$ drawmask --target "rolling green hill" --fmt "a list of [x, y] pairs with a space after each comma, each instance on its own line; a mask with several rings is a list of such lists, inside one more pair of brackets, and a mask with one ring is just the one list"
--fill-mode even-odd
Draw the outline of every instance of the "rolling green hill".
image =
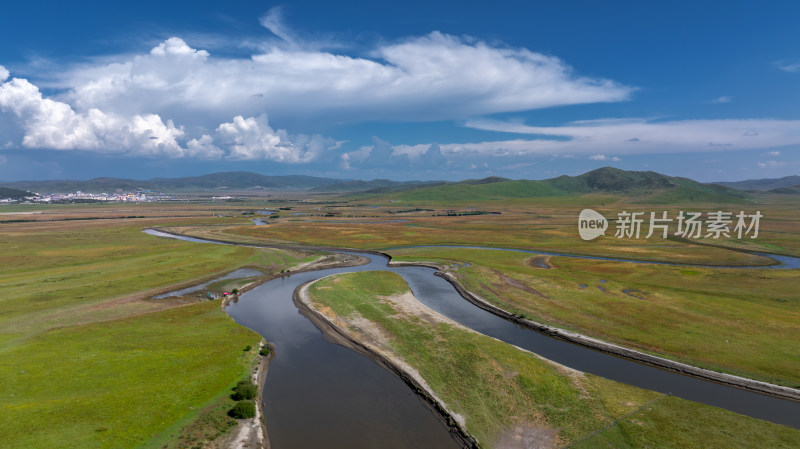
[[0, 187], [0, 199], [6, 198], [10, 198], [14, 199], [21, 198], [32, 195], [31, 192], [15, 189], [10, 188]]
[[783, 194], [783, 195], [790, 194], [800, 194], [800, 184], [789, 187], [782, 187], [769, 190], [770, 193]]
[[229, 189], [255, 189], [259, 188], [281, 190], [304, 190], [325, 185], [342, 182], [340, 179], [324, 178], [300, 175], [272, 176], [262, 175], [250, 172], [220, 172], [194, 177], [172, 178], [156, 178], [149, 181], [164, 189], [173, 190], [182, 190]]
[[702, 184], [686, 178], [671, 177], [650, 171], [645, 172], [627, 171], [609, 167], [603, 167], [578, 176], [564, 176], [540, 181], [532, 180], [509, 180], [502, 178], [487, 178], [483, 180], [471, 180], [438, 186], [417, 188], [385, 195], [386, 199], [401, 201], [444, 201], [455, 202], [567, 196], [575, 196], [587, 194], [606, 194], [628, 198], [637, 201], [652, 203], [707, 202], [721, 202], [738, 203], [747, 201], [747, 194], [724, 186]]
[[403, 182], [384, 179], [375, 179], [370, 181], [357, 180], [353, 181], [340, 182], [333, 184], [328, 184], [310, 189], [311, 192], [356, 192], [379, 193], [385, 193], [419, 187], [444, 184], [444, 181], [407, 181]]
[[413, 189], [389, 195], [387, 196], [400, 201], [444, 201], [448, 202], [481, 201], [512, 198], [523, 198], [566, 195], [567, 193], [552, 187], [542, 181], [520, 180], [510, 180], [485, 184], [470, 184], [462, 182], [431, 187]]
[[731, 182], [716, 182], [716, 184], [741, 190], [762, 191], [774, 191], [775, 189], [795, 187], [795, 186], [800, 185], [800, 176], [795, 175], [779, 178], [753, 179], [743, 181]]

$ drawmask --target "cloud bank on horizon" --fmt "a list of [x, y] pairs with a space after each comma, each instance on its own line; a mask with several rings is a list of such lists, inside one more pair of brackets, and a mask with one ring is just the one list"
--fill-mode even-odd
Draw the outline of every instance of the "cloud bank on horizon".
[[[529, 50], [435, 32], [390, 43], [379, 43], [359, 56], [339, 54], [296, 38], [281, 20], [280, 9], [273, 9], [259, 21], [277, 37], [249, 57], [223, 57], [192, 47], [180, 37], [172, 37], [141, 54], [122, 54], [87, 63], [72, 65], [44, 75], [39, 85], [23, 77], [15, 77], [0, 64], [0, 148], [79, 150], [135, 156], [221, 160], [259, 160], [301, 165], [325, 159], [344, 169], [378, 167], [401, 159], [429, 167], [446, 164], [448, 160], [466, 155], [486, 157], [541, 155], [581, 156], [596, 161], [620, 159], [616, 156], [726, 150], [767, 149], [800, 144], [800, 120], [756, 119], [717, 119], [699, 120], [609, 119], [569, 122], [559, 126], [534, 126], [486, 117], [561, 106], [629, 101], [637, 89], [612, 80], [581, 76], [559, 58]], [[273, 129], [268, 118], [294, 118], [331, 123], [456, 121], [469, 129], [520, 136], [469, 142], [421, 142], [394, 146], [376, 137], [372, 145], [346, 149], [347, 142], [318, 134], [312, 129], [295, 130]], [[779, 63], [780, 70], [794, 73], [797, 63]], [[706, 103], [728, 104], [733, 97], [724, 95]]]
[[[0, 68], [0, 111], [17, 119], [23, 147], [123, 152], [135, 155], [273, 160], [294, 163], [312, 161], [322, 150], [337, 147], [336, 141], [318, 136], [291, 136], [284, 130], [273, 130], [268, 124], [266, 114], [357, 121], [381, 119], [399, 121], [450, 120], [495, 113], [577, 104], [627, 100], [632, 89], [610, 81], [574, 76], [570, 68], [559, 59], [522, 49], [497, 48], [480, 41], [471, 41], [435, 32], [398, 43], [379, 46], [370, 52], [372, 59], [358, 58], [279, 44], [249, 58], [213, 58], [207, 51], [195, 49], [176, 36], [168, 39], [144, 54], [118, 58], [116, 62], [68, 68], [47, 85], [63, 92], [47, 98], [36, 85], [23, 78], [10, 78], [7, 69]], [[208, 133], [189, 137], [185, 128], [206, 128]], [[276, 32], [286, 40], [285, 32]]]

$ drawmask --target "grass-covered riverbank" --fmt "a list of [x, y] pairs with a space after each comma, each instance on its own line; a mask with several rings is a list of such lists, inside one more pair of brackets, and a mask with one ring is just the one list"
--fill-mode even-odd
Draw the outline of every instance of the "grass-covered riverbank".
[[549, 257], [545, 260], [552, 268], [541, 268], [532, 254], [496, 251], [444, 248], [418, 248], [390, 251], [396, 261], [428, 261], [446, 265], [465, 288], [504, 310], [536, 321], [574, 331], [617, 344], [704, 368], [796, 388], [800, 386], [800, 310], [794, 287], [800, 279], [799, 270], [751, 269], [718, 269], [586, 260], [563, 257]]
[[[0, 308], [0, 417], [0, 448], [130, 448], [145, 445], [191, 447], [209, 438], [218, 439], [232, 428], [226, 414], [232, 385], [249, 375], [260, 336], [236, 324], [220, 307], [220, 301], [198, 302], [190, 298], [147, 299], [154, 294], [214, 278], [242, 266], [256, 267], [268, 274], [308, 261], [310, 254], [183, 242], [150, 236], [140, 232], [143, 227], [173, 223], [200, 223], [210, 219], [186, 218], [157, 218], [4, 224], [0, 229]], [[72, 216], [107, 212], [113, 207], [61, 208]], [[170, 214], [169, 206], [161, 206], [158, 215]]]
[[463, 328], [417, 302], [400, 276], [386, 272], [362, 272], [326, 278], [309, 286], [314, 308], [349, 336], [416, 372], [455, 415], [462, 417], [467, 430], [484, 447], [522, 447], [523, 442], [548, 442], [547, 447], [559, 447], [578, 442], [587, 446], [639, 447], [657, 442], [659, 447], [792, 447], [800, 443], [800, 431], [746, 417], [737, 414], [613, 382], [560, 367], [514, 347]]
[[[574, 220], [565, 225], [567, 209], [548, 205], [533, 212], [517, 209], [503, 210], [503, 214], [462, 217], [430, 217], [414, 211], [411, 216], [373, 209], [336, 208], [353, 214], [369, 212], [375, 221], [383, 217], [404, 216], [409, 223], [339, 223], [335, 218], [328, 222], [311, 223], [279, 221], [267, 227], [224, 227], [182, 228], [188, 234], [232, 241], [286, 244], [294, 242], [385, 250], [399, 261], [429, 261], [451, 265], [463, 286], [499, 307], [532, 320], [576, 332], [661, 357], [711, 370], [800, 389], [800, 329], [795, 324], [800, 318], [800, 307], [793, 289], [800, 276], [797, 270], [724, 269], [705, 267], [701, 264], [765, 264], [765, 257], [723, 249], [657, 239], [635, 241], [606, 238], [584, 243], [576, 234]], [[437, 247], [397, 249], [384, 249], [425, 244], [485, 245], [678, 263], [692, 266], [656, 265], [553, 257], [553, 269], [542, 269], [533, 255], [510, 252]], [[777, 208], [764, 211], [771, 217], [761, 235], [768, 241], [787, 234], [786, 210]]]
[[184, 307], [79, 326], [70, 326], [38, 335], [24, 344], [2, 352], [3, 363], [0, 374], [4, 379], [0, 408], [4, 417], [0, 429], [4, 437], [0, 446], [13, 448], [74, 447], [135, 447], [157, 436], [174, 423], [200, 408], [249, 372], [249, 362], [242, 349], [258, 344], [259, 336], [235, 324], [214, 302], [203, 302]]

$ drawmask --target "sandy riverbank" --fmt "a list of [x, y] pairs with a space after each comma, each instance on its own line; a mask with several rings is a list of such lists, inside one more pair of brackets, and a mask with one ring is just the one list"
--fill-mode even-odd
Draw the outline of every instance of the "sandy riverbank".
[[[550, 336], [649, 365], [714, 382], [800, 402], [800, 390], [738, 376], [713, 371], [663, 358], [607, 342], [577, 333], [568, 331], [531, 320], [519, 317], [495, 305], [464, 288], [450, 271], [448, 266], [432, 262], [399, 262], [391, 261], [391, 256], [385, 253], [376, 251], [328, 247], [323, 250], [334, 251], [356, 251], [389, 257], [389, 266], [423, 266], [439, 270], [435, 274], [445, 279], [453, 285], [462, 297], [481, 308], [503, 318]], [[292, 245], [291, 249], [323, 249], [299, 245]], [[220, 240], [206, 239], [220, 243], [237, 244]], [[252, 245], [266, 247], [282, 247], [279, 245]], [[317, 268], [310, 268], [302, 271], [311, 271]]]
[[[455, 276], [445, 266], [425, 262], [425, 266], [438, 268], [436, 275], [443, 278], [452, 284], [462, 297], [479, 307], [496, 315], [544, 334], [594, 349], [646, 364], [730, 386], [753, 391], [795, 401], [800, 401], [800, 390], [738, 376], [713, 371], [656, 356], [610, 343], [581, 334], [565, 330], [517, 316], [493, 304], [463, 287]], [[410, 263], [399, 263], [389, 262], [393, 265], [414, 265]]]
[[374, 345], [356, 340], [327, 317], [312, 307], [307, 287], [320, 280], [318, 279], [304, 284], [295, 289], [293, 299], [301, 314], [313, 322], [327, 340], [349, 348], [374, 361], [397, 376], [413, 389], [449, 428], [451, 434], [460, 446], [469, 449], [477, 449], [478, 445], [476, 441], [466, 430], [463, 417], [451, 411], [448, 407], [433, 391], [422, 377], [405, 362], [389, 354], [382, 351]]
[[256, 409], [256, 414], [254, 418], [244, 420], [240, 420], [237, 426], [223, 444], [223, 447], [234, 449], [270, 449], [269, 440], [267, 436], [265, 423], [260, 400], [270, 361], [274, 353], [271, 344], [263, 341], [259, 349], [265, 345], [270, 347], [270, 352], [268, 356], [259, 356], [259, 362], [256, 368], [251, 374], [251, 382], [257, 385], [257, 396], [255, 401]]
[[[259, 356], [259, 363], [256, 369], [251, 375], [251, 381], [257, 385], [256, 408], [256, 415], [253, 419], [241, 420], [230, 436], [225, 442], [223, 446], [235, 449], [271, 449], [261, 404], [261, 400], [270, 360], [274, 357], [275, 349], [271, 343], [262, 342], [261, 348], [265, 345], [269, 346], [270, 351], [268, 356]], [[264, 277], [246, 285], [241, 288], [239, 295], [232, 295], [223, 299], [220, 304], [224, 311], [232, 301], [238, 301], [240, 295], [268, 281], [296, 273], [334, 268], [364, 265], [370, 261], [363, 257], [343, 254], [325, 255], [314, 261], [302, 264], [292, 271]]]

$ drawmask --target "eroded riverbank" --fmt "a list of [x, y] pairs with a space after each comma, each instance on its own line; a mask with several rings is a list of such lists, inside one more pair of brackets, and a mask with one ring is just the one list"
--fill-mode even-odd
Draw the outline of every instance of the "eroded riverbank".
[[[631, 426], [614, 447], [643, 447], [633, 442], [642, 439], [659, 442], [659, 447], [687, 447], [686, 441], [702, 442], [711, 447], [752, 447], [756, 441], [770, 447], [800, 444], [800, 432], [761, 422], [734, 413], [614, 382], [564, 367], [522, 349], [483, 335], [461, 325], [419, 302], [399, 275], [385, 271], [362, 271], [325, 277], [297, 290], [296, 301], [303, 300], [301, 306], [313, 310], [321, 325], [382, 364], [389, 363], [411, 385], [440, 406], [443, 415], [464, 426], [482, 447], [498, 449], [562, 447], [581, 442], [596, 441], [621, 430], [623, 416], [639, 421], [643, 427]], [[711, 416], [715, 416], [712, 428], [704, 423]], [[680, 427], [679, 434], [662, 425]], [[649, 410], [659, 410], [655, 415], [647, 415]]]
[[394, 374], [415, 391], [449, 428], [452, 436], [463, 449], [475, 449], [479, 447], [476, 441], [467, 431], [463, 417], [452, 411], [445, 402], [440, 399], [423, 378], [406, 363], [396, 357], [392, 356], [376, 347], [355, 337], [312, 306], [308, 287], [324, 278], [320, 278], [303, 284], [296, 288], [293, 294], [293, 300], [302, 315], [309, 319], [322, 332], [326, 339], [357, 352], [363, 355]]
[[[480, 309], [468, 302], [445, 280], [434, 282], [433, 270], [419, 266], [405, 267], [388, 267], [388, 271], [397, 271], [408, 281], [415, 293], [425, 304], [467, 326], [480, 332], [511, 343], [573, 368], [634, 385], [729, 409], [740, 413], [789, 425], [800, 428], [800, 403], [774, 398], [658, 369], [595, 351], [522, 328], [516, 324]], [[326, 270], [312, 276], [292, 279], [293, 286], [332, 273]], [[386, 264], [373, 262], [359, 269], [387, 270]], [[283, 289], [288, 299], [295, 289]], [[285, 310], [284, 314], [296, 313], [296, 309], [292, 306], [293, 311]], [[360, 253], [364, 257], [372, 257], [373, 254]], [[202, 239], [188, 238], [192, 241], [203, 241]], [[258, 322], [251, 325], [258, 327]]]
[[466, 299], [478, 307], [514, 323], [520, 324], [537, 332], [600, 351], [656, 367], [734, 387], [774, 396], [795, 401], [800, 401], [800, 390], [729, 374], [717, 372], [660, 357], [610, 343], [578, 333], [572, 332], [515, 315], [495, 305], [463, 287], [456, 277], [447, 271], [446, 266], [441, 268], [434, 274], [445, 279]]

